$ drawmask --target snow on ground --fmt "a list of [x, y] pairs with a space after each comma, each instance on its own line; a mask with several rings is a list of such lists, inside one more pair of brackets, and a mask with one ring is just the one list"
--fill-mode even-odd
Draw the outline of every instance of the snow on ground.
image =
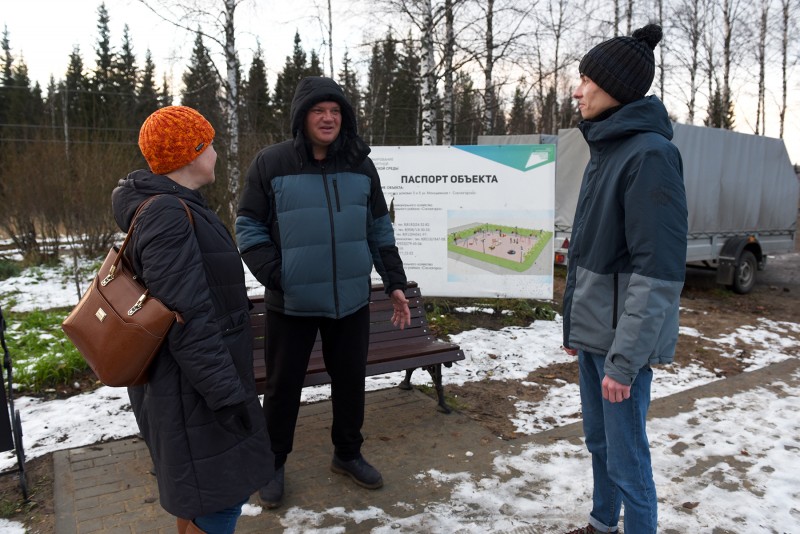
[[[656, 482], [660, 492], [662, 527], [688, 532], [800, 532], [800, 453], [800, 392], [796, 386], [780, 384], [775, 388], [750, 390], [728, 398], [700, 400], [693, 411], [666, 419], [655, 419], [649, 424]], [[417, 475], [449, 483], [455, 490], [446, 503], [430, 503], [422, 514], [402, 518], [377, 508], [347, 511], [337, 507], [320, 514], [298, 508], [289, 509], [282, 520], [287, 532], [314, 532], [324, 517], [346, 517], [358, 521], [374, 517], [382, 526], [372, 532], [507, 532], [519, 527], [552, 525], [574, 520], [576, 508], [589, 509], [590, 459], [583, 447], [562, 441], [546, 445], [524, 445], [517, 454], [496, 456], [493, 476], [478, 480], [468, 473], [421, 472]], [[26, 454], [29, 459], [53, 451], [134, 435], [137, 431], [125, 388], [103, 387], [95, 391], [63, 400], [44, 401], [29, 397], [15, 398], [15, 406], [21, 413]], [[537, 321], [527, 327], [511, 327], [498, 331], [478, 329], [451, 336], [465, 351], [466, 359], [446, 371], [446, 383], [459, 384], [479, 380], [525, 380], [532, 370], [572, 359], [561, 350], [561, 320]], [[78, 298], [68, 269], [39, 268], [25, 271], [20, 277], [0, 282], [0, 304], [16, 311], [74, 305]], [[790, 351], [800, 344], [786, 333], [800, 334], [799, 324], [759, 319], [717, 339], [709, 339], [723, 355], [733, 356], [737, 340], [756, 347], [746, 355], [749, 371], [792, 357]], [[517, 402], [513, 420], [519, 433], [531, 434], [580, 420], [578, 386], [566, 383], [551, 387], [541, 403]], [[714, 374], [695, 364], [656, 368], [652, 397], [663, 397], [717, 380]], [[368, 378], [367, 390], [395, 387], [403, 378], [403, 372]], [[329, 398], [328, 385], [304, 389], [303, 398], [308, 403]], [[16, 459], [11, 453], [1, 453], [0, 470], [16, 469]], [[19, 525], [0, 520], [1, 532], [25, 532]], [[698, 330], [681, 328], [681, 335], [703, 337]], [[430, 380], [419, 370], [415, 382]], [[250, 507], [247, 515], [258, 515], [258, 507]], [[256, 294], [257, 282], [249, 281]]]

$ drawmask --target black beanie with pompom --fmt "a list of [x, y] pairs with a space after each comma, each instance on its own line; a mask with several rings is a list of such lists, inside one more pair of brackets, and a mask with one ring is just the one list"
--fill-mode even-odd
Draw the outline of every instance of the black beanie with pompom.
[[653, 81], [655, 72], [655, 60], [653, 50], [663, 36], [661, 25], [650, 24], [634, 31], [631, 37], [625, 36], [615, 37], [592, 48], [580, 61], [579, 73], [588, 77], [606, 92], [622, 104], [626, 104], [645, 96]]

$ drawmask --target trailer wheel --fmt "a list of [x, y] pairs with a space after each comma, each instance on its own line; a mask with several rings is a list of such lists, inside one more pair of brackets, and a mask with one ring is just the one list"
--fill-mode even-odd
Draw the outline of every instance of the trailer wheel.
[[740, 255], [737, 261], [732, 285], [728, 287], [738, 294], [746, 294], [751, 291], [755, 284], [757, 268], [757, 262], [753, 253], [748, 250], [743, 250]]

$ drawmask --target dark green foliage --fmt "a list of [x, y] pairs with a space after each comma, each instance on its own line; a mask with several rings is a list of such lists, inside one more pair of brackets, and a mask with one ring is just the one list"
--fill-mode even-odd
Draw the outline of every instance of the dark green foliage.
[[155, 76], [155, 68], [150, 51], [148, 50], [145, 57], [145, 63], [138, 89], [135, 110], [135, 124], [140, 125], [150, 114], [161, 106], [160, 96], [156, 87]]
[[267, 79], [267, 71], [263, 56], [263, 51], [259, 45], [254, 55], [242, 93], [243, 102], [240, 127], [257, 138], [265, 139], [262, 144], [266, 144], [270, 132], [274, 124], [272, 105], [270, 97], [270, 91]]
[[393, 145], [417, 145], [420, 141], [419, 127], [421, 118], [420, 97], [420, 61], [418, 53], [410, 36], [404, 41], [402, 51], [398, 57], [397, 68], [393, 77], [394, 81], [391, 85], [389, 91], [388, 121], [387, 126], [386, 144]]
[[12, 260], [0, 259], [0, 281], [5, 280], [9, 278], [19, 276], [21, 272], [22, 268], [19, 263]]
[[370, 144], [381, 145], [415, 145], [420, 143], [420, 61], [418, 52], [411, 37], [402, 42], [395, 39], [390, 31], [382, 41], [373, 45], [371, 55], [367, 85], [364, 92], [364, 137]]
[[223, 128], [220, 85], [218, 74], [214, 66], [208, 51], [204, 44], [202, 33], [198, 29], [190, 62], [182, 78], [184, 86], [181, 93], [181, 104], [198, 110], [216, 129], [218, 138]]
[[361, 90], [359, 85], [357, 72], [354, 70], [351, 59], [347, 50], [343, 57], [342, 64], [342, 68], [339, 74], [338, 82], [341, 86], [344, 92], [346, 97], [353, 107], [358, 121], [357, 127], [359, 132], [363, 132], [364, 128], [364, 112], [362, 102]]
[[390, 102], [389, 95], [390, 89], [395, 81], [397, 63], [396, 42], [390, 31], [384, 41], [373, 44], [368, 75], [368, 80], [364, 96], [364, 108], [365, 126], [363, 134], [368, 143], [378, 145], [386, 145], [388, 118], [388, 110]]
[[721, 90], [718, 86], [715, 90], [709, 105], [707, 117], [704, 122], [705, 126], [726, 129], [733, 129], [734, 125], [734, 116], [733, 103], [729, 101], [725, 103]]
[[275, 130], [282, 140], [291, 137], [290, 111], [295, 89], [300, 80], [308, 76], [320, 76], [322, 72], [318, 56], [313, 51], [310, 66], [308, 63], [306, 53], [301, 45], [301, 39], [298, 31], [294, 38], [294, 47], [292, 56], [287, 56], [285, 62], [283, 70], [278, 74], [274, 93], [273, 106], [275, 117]]
[[454, 135], [453, 144], [459, 144], [469, 145], [477, 143], [477, 137], [481, 132], [481, 99], [480, 95], [474, 86], [472, 79], [466, 73], [459, 73], [455, 83], [455, 89], [454, 91], [455, 103]]
[[508, 133], [514, 135], [534, 133], [534, 121], [532, 105], [525, 92], [524, 80], [521, 80], [515, 91], [512, 103], [508, 125]]

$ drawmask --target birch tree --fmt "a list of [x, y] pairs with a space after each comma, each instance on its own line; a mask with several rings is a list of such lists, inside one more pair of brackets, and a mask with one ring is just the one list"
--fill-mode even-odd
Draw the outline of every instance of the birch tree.
[[722, 105], [724, 109], [730, 109], [732, 105], [731, 72], [732, 66], [739, 53], [739, 49], [737, 41], [737, 36], [743, 37], [743, 33], [738, 29], [740, 24], [744, 9], [742, 0], [719, 0], [720, 10], [722, 17], [722, 66], [723, 70], [722, 77]]
[[380, 4], [387, 13], [392, 14], [398, 13], [404, 15], [414, 28], [419, 32], [421, 45], [421, 71], [419, 77], [421, 88], [421, 141], [423, 145], [435, 145], [438, 137], [436, 126], [436, 107], [438, 99], [437, 88], [437, 57], [435, 45], [436, 41], [435, 32], [446, 12], [445, 6], [438, 1], [434, 6], [434, 0], [381, 0]]
[[423, 146], [435, 145], [437, 140], [435, 103], [437, 99], [436, 82], [436, 62], [434, 44], [434, 19], [433, 6], [431, 0], [422, 0], [422, 54], [423, 58], [421, 78], [422, 84], [421, 90], [422, 96], [422, 111], [421, 130]]
[[795, 8], [798, 4], [792, 0], [780, 0], [780, 22], [781, 36], [780, 43], [781, 65], [781, 102], [779, 110], [779, 137], [783, 139], [784, 133], [785, 121], [787, 106], [787, 75], [789, 63], [789, 48], [790, 40], [789, 35]]
[[685, 102], [687, 109], [687, 121], [690, 125], [695, 123], [696, 101], [700, 83], [699, 76], [700, 70], [702, 37], [705, 32], [705, 12], [703, 0], [679, 0], [672, 18], [675, 32], [680, 37], [672, 51], [683, 69], [688, 84], [679, 85], [684, 89]]
[[770, 0], [760, 0], [759, 2], [756, 22], [757, 24], [757, 38], [755, 48], [755, 55], [758, 68], [756, 117], [754, 134], [765, 134], [765, 84], [767, 55], [767, 40]]
[[442, 143], [445, 145], [451, 145], [453, 141], [454, 131], [455, 102], [454, 93], [454, 71], [455, 35], [455, 23], [454, 0], [445, 0], [444, 8], [445, 26], [445, 33], [443, 51], [443, 78], [444, 82], [442, 104]]
[[500, 94], [503, 84], [496, 79], [496, 68], [501, 64], [519, 60], [522, 46], [527, 46], [527, 40], [531, 33], [528, 25], [531, 21], [531, 14], [539, 4], [535, 1], [522, 4], [513, 0], [474, 0], [469, 3], [472, 12], [468, 24], [468, 31], [461, 46], [477, 63], [482, 73], [484, 85], [483, 94], [483, 105], [482, 134], [489, 135], [503, 132], [500, 123], [504, 122], [500, 114]]
[[[236, 9], [246, 0], [138, 0], [146, 7], [163, 20], [178, 28], [191, 33], [198, 32], [205, 38], [216, 45], [224, 57], [225, 69], [224, 75], [216, 70], [224, 93], [224, 110], [228, 149], [225, 154], [225, 161], [228, 181], [227, 186], [227, 220], [234, 220], [237, 209], [241, 178], [239, 163], [239, 65], [236, 46], [236, 26], [235, 17]], [[196, 29], [189, 25], [196, 24]]]

